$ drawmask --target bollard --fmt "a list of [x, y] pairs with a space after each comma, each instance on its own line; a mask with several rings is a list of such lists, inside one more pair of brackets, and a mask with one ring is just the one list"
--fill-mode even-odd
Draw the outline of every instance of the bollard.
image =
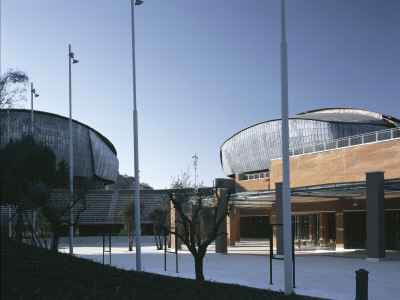
[[355, 300], [368, 300], [368, 276], [369, 272], [364, 269], [360, 269], [356, 271], [355, 270], [356, 276], [356, 296]]

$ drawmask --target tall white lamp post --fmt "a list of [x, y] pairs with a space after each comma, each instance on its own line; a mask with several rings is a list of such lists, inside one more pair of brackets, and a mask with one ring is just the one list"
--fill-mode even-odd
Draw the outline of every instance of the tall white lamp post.
[[36, 92], [33, 86], [33, 84], [31, 81], [31, 134], [33, 137], [34, 131], [34, 124], [33, 107], [33, 98], [39, 97], [39, 94], [36, 94]]
[[292, 246], [291, 239], [292, 235], [291, 230], [291, 202], [289, 158], [289, 133], [288, 110], [288, 78], [287, 55], [286, 30], [285, 19], [285, 0], [281, 0], [281, 32], [282, 38], [280, 47], [281, 55], [281, 98], [282, 120], [282, 156], [283, 178], [283, 184], [282, 188], [283, 198], [283, 222], [284, 244], [284, 284], [285, 294], [291, 294], [293, 291], [293, 276], [292, 272], [293, 264], [291, 254], [292, 256]]
[[131, 16], [132, 38], [132, 60], [133, 82], [133, 119], [134, 141], [134, 154], [135, 176], [135, 218], [136, 248], [136, 270], [141, 272], [141, 247], [140, 208], [140, 190], [139, 167], [138, 142], [138, 121], [136, 99], [136, 77], [135, 54], [135, 42], [134, 19], [134, 5], [140, 5], [144, 2], [140, 0], [131, 0]]
[[[39, 97], [39, 94], [36, 94], [36, 92], [33, 86], [33, 84], [31, 81], [31, 134], [33, 137], [34, 133], [34, 125], [33, 106], [33, 98]], [[32, 207], [32, 232], [34, 237], [36, 235], [35, 227], [36, 229], [35, 222], [35, 209], [36, 208]]]
[[[12, 231], [11, 214], [11, 208], [10, 204], [7, 205], [8, 209], [8, 219], [9, 217], [8, 226], [8, 237], [11, 238], [12, 236]], [[7, 113], [7, 143], [11, 142], [10, 141], [10, 116], [9, 114], [10, 110], [8, 106]]]
[[74, 54], [71, 50], [71, 46], [69, 43], [69, 50], [68, 54], [69, 64], [69, 174], [70, 196], [70, 203], [69, 201], [70, 209], [70, 215], [69, 238], [69, 251], [72, 256], [73, 254], [73, 237], [74, 233], [73, 218], [73, 179], [73, 140], [72, 131], [73, 133], [72, 126], [72, 104], [71, 81], [71, 65], [80, 62], [74, 58]]

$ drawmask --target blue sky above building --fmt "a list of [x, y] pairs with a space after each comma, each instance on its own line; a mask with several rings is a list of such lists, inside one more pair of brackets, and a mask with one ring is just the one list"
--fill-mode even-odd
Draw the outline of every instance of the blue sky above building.
[[[182, 1], [148, 0], [135, 8], [137, 94], [139, 121], [139, 153], [141, 181], [158, 188], [169, 187], [172, 177], [188, 169], [194, 182], [192, 155], [198, 153], [198, 179], [211, 186], [213, 178], [225, 176], [220, 165], [219, 150], [223, 142], [238, 131], [258, 122], [280, 117], [280, 0], [228, 0]], [[94, 128], [108, 138], [116, 147], [120, 164], [120, 173], [133, 175], [132, 82], [130, 1], [92, 0], [79, 1], [25, 0], [1, 0], [1, 72], [13, 67], [26, 71], [40, 96], [34, 103], [35, 109], [68, 116], [68, 44], [72, 44], [72, 49], [80, 63], [73, 65], [72, 78], [73, 118]], [[400, 2], [396, 0], [360, 0], [348, 1], [286, 0], [289, 85], [289, 111], [291, 115], [304, 111], [327, 107], [357, 107], [400, 118]], [[30, 108], [29, 100], [23, 107]]]

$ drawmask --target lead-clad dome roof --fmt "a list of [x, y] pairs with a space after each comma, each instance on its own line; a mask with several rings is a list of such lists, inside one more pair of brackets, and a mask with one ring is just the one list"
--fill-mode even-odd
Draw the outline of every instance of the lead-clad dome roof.
[[303, 119], [316, 120], [328, 122], [357, 123], [370, 124], [374, 124], [388, 126], [392, 123], [400, 122], [395, 118], [391, 117], [367, 110], [350, 108], [331, 108], [327, 109], [324, 109], [309, 111], [302, 113], [297, 114], [289, 118], [292, 119]]
[[[301, 148], [305, 146], [325, 142], [332, 140], [398, 126], [400, 125], [400, 120], [396, 118], [371, 111], [361, 109], [349, 108], [326, 108], [299, 113], [289, 118], [289, 148], [294, 149]], [[239, 173], [253, 172], [263, 170], [270, 169], [272, 159], [281, 157], [281, 119], [274, 119], [258, 123], [242, 130], [237, 133], [224, 142], [220, 150], [220, 155], [221, 163], [224, 173], [229, 176]]]
[[[78, 121], [72, 120], [73, 156], [73, 170], [74, 176], [81, 177], [90, 177], [95, 176], [107, 183], [111, 183], [115, 182], [118, 172], [119, 164], [116, 149], [110, 141], [96, 130]], [[57, 162], [62, 160], [69, 161], [69, 119], [59, 115], [46, 112], [34, 111], [33, 134], [36, 140], [50, 147], [56, 153]], [[1, 109], [1, 147], [4, 147], [10, 139], [20, 139], [23, 135], [31, 134], [31, 111], [23, 109], [13, 109], [5, 110]]]

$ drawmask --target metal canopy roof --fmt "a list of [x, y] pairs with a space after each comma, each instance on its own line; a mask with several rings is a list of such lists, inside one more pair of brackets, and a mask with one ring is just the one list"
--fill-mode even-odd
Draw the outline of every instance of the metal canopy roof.
[[[354, 197], [363, 197], [366, 193], [366, 181], [360, 182], [351, 182], [328, 184], [294, 188], [291, 189], [291, 197], [292, 201], [308, 199], [312, 198], [316, 199], [327, 198]], [[267, 190], [263, 191], [255, 191], [238, 193], [231, 195], [231, 200], [239, 207], [271, 207], [276, 200], [276, 194], [275, 190]], [[385, 195], [400, 195], [400, 178], [390, 179], [384, 181], [384, 185]]]

